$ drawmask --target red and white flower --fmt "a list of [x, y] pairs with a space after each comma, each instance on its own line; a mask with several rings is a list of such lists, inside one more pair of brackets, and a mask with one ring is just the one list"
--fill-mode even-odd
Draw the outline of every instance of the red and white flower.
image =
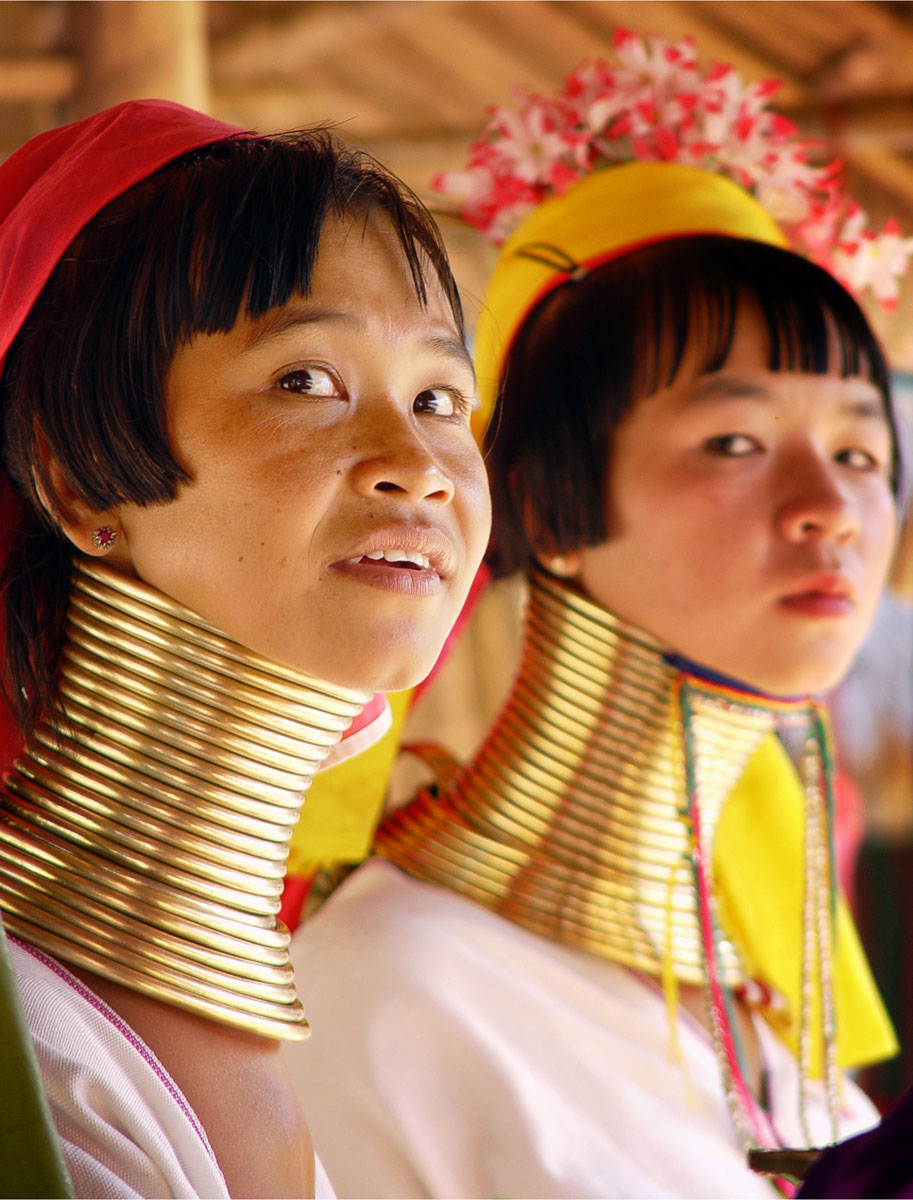
[[459, 201], [461, 216], [499, 245], [544, 198], [564, 192], [585, 174], [627, 161], [673, 161], [717, 172], [734, 180], [756, 197], [780, 225], [793, 247], [826, 267], [854, 291], [869, 289], [887, 307], [896, 302], [899, 281], [913, 255], [913, 238], [904, 238], [890, 221], [879, 235], [868, 229], [867, 216], [840, 188], [838, 163], [819, 163], [821, 144], [799, 137], [793, 124], [769, 107], [777, 80], [745, 85], [731, 66], [716, 63], [701, 75], [692, 38], [673, 43], [656, 36], [641, 38], [621, 29], [613, 40], [617, 66], [601, 60], [578, 66], [553, 98], [518, 90], [515, 108], [493, 107], [481, 136], [471, 147], [466, 170], [439, 174], [432, 185]]

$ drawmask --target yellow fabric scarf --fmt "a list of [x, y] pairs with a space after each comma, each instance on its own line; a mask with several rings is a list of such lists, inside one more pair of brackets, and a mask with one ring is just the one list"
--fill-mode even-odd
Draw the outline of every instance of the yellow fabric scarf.
[[312, 784], [300, 817], [291, 837], [288, 864], [289, 874], [310, 878], [317, 870], [344, 863], [358, 863], [369, 854], [376, 826], [381, 816], [392, 767], [400, 746], [401, 732], [414, 689], [387, 695], [392, 715], [392, 726], [376, 743], [352, 757], [317, 774]]

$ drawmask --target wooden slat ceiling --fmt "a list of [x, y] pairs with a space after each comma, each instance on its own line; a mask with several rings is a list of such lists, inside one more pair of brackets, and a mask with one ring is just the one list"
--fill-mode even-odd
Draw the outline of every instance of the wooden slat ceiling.
[[[878, 221], [892, 214], [913, 234], [913, 4], [874, 0], [555, 0], [383, 0], [302, 2], [266, 0], [0, 0], [0, 156], [37, 131], [130, 95], [162, 94], [207, 108], [219, 117], [266, 131], [331, 121], [345, 137], [374, 151], [426, 197], [433, 172], [459, 164], [488, 104], [508, 101], [511, 85], [522, 82], [548, 91], [579, 61], [606, 53], [618, 25], [673, 37], [694, 34], [702, 59], [732, 62], [747, 79], [782, 78], [777, 104], [810, 135], [828, 137], [844, 160], [855, 192]], [[913, 367], [913, 299], [905, 299], [899, 316], [880, 324], [898, 359]], [[451, 232], [458, 257], [465, 255], [471, 291], [481, 286], [485, 258], [456, 232]]]

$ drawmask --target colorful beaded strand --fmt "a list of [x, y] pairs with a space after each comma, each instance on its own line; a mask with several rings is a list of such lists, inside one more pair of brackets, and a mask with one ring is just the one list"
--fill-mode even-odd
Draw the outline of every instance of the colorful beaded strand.
[[837, 887], [834, 845], [834, 819], [833, 766], [826, 715], [822, 707], [816, 704], [813, 711], [813, 724], [819, 758], [817, 766], [819, 823], [818, 852], [819, 858], [817, 915], [819, 954], [819, 992], [821, 1007], [823, 1050], [823, 1067], [831, 1140], [836, 1141], [838, 1137], [838, 1116], [840, 1101], [840, 1081], [837, 1054], [836, 1009], [833, 990], [834, 933], [836, 926], [836, 909]]
[[746, 1148], [765, 1143], [758, 1119], [756, 1108], [747, 1085], [744, 1053], [734, 1034], [736, 1024], [733, 1010], [731, 989], [725, 987], [720, 975], [716, 923], [713, 914], [706, 848], [703, 844], [697, 779], [693, 724], [693, 711], [686, 683], [680, 678], [677, 688], [681, 713], [686, 777], [686, 817], [692, 849], [692, 866], [697, 894], [700, 924], [705, 956], [705, 990], [707, 994], [711, 1029], [724, 1079], [724, 1089], [734, 1124]]
[[[815, 705], [805, 742], [802, 769], [806, 800], [802, 978], [799, 1023], [799, 1120], [807, 1145], [816, 1144], [808, 1123], [807, 1108], [807, 1083], [813, 1077], [812, 1044], [815, 1033], [820, 1037], [821, 1055], [831, 1139], [836, 1142], [839, 1098], [835, 1009], [832, 978], [833, 956], [833, 932], [836, 916], [836, 882], [834, 872], [832, 766], [824, 717], [820, 708]], [[818, 1031], [811, 1030], [816, 988], [820, 1007]]]
[[[732, 991], [721, 978], [718, 949], [719, 923], [716, 917], [707, 865], [710, 860], [709, 848], [703, 845], [696, 765], [696, 754], [693, 721], [694, 714], [685, 679], [679, 678], [676, 687], [680, 706], [686, 778], [685, 806], [680, 812], [688, 830], [692, 849], [692, 863], [705, 956], [705, 976], [704, 989], [713, 1044], [721, 1072], [724, 1093], [731, 1119], [746, 1152], [757, 1147], [775, 1147], [780, 1144], [765, 1114], [753, 1095], [746, 1080], [747, 1073], [744, 1050], [738, 1035]], [[772, 1177], [771, 1181], [785, 1197], [792, 1198], [798, 1189], [783, 1177]]]

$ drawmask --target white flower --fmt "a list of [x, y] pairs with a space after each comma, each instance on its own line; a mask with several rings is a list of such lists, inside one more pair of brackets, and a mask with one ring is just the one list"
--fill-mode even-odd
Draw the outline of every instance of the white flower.
[[447, 171], [437, 174], [432, 181], [432, 186], [437, 190], [452, 196], [464, 203], [472, 203], [482, 199], [492, 188], [492, 172], [482, 165], [464, 170]]
[[765, 209], [779, 222], [786, 225], [798, 225], [811, 215], [817, 193], [823, 190], [826, 172], [809, 164], [803, 157], [790, 149], [776, 154], [763, 172], [759, 172], [755, 188], [755, 196]]
[[902, 237], [893, 225], [889, 225], [881, 234], [864, 236], [854, 244], [841, 242], [833, 253], [834, 271], [851, 290], [860, 291], [869, 288], [882, 305], [889, 307], [895, 303], [899, 295], [899, 280], [906, 271], [913, 253], [913, 238]]
[[548, 114], [543, 106], [535, 104], [524, 112], [515, 113], [505, 109], [498, 110], [498, 124], [503, 133], [497, 144], [500, 162], [505, 171], [528, 183], [534, 183], [546, 177], [549, 168], [555, 160], [564, 156], [568, 148], [567, 141], [561, 133], [549, 128]]

